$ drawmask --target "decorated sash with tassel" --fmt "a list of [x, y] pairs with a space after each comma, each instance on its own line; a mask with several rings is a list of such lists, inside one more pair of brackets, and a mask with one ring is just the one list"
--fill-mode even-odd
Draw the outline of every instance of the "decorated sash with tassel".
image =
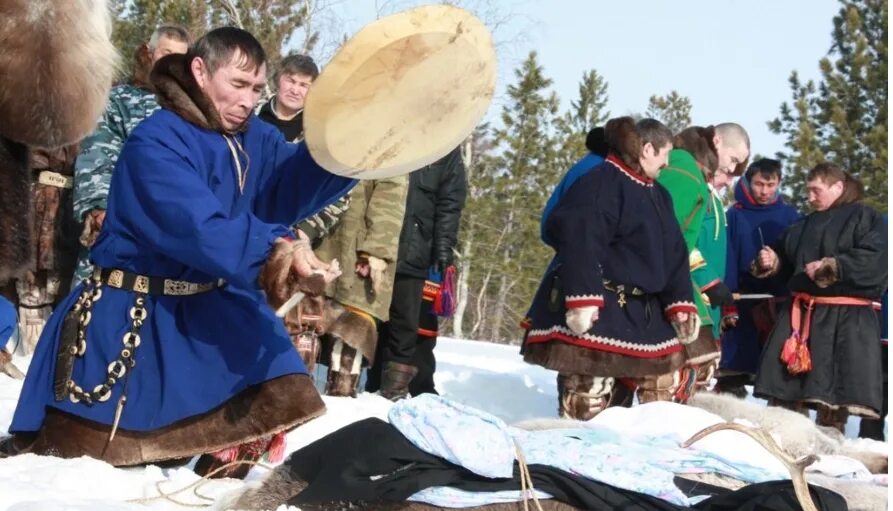
[[[781, 361], [785, 364], [788, 371], [793, 375], [802, 374], [808, 372], [812, 369], [811, 355], [808, 344], [811, 326], [811, 318], [817, 304], [824, 305], [873, 306], [873, 302], [869, 299], [840, 296], [824, 297], [813, 296], [805, 293], [794, 293], [792, 299], [791, 320], [792, 334], [784, 343], [780, 356]], [[805, 317], [802, 311], [805, 307]]]
[[434, 301], [433, 310], [436, 315], [440, 317], [451, 317], [455, 311], [456, 304], [455, 301], [456, 269], [454, 265], [449, 265], [445, 270], [442, 275], [434, 270], [429, 271], [429, 280], [440, 283], [440, 287]]

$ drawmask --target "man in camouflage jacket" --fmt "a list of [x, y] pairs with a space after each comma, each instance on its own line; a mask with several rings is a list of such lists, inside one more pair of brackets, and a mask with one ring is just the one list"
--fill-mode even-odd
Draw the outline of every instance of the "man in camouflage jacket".
[[343, 274], [327, 287], [326, 293], [331, 320], [324, 320], [326, 326], [323, 338], [323, 362], [329, 365], [325, 394], [337, 396], [355, 396], [361, 367], [373, 363], [378, 336], [378, 321], [387, 321], [394, 283], [400, 231], [403, 223], [408, 185], [407, 176], [360, 182], [350, 193], [350, 205], [336, 228], [322, 243], [315, 253], [323, 260], [337, 259], [342, 264]]
[[92, 265], [89, 261], [89, 250], [99, 233], [104, 217], [112, 174], [119, 154], [128, 136], [138, 124], [160, 108], [147, 78], [154, 63], [162, 57], [171, 53], [185, 53], [191, 38], [185, 29], [177, 25], [163, 24], [154, 31], [148, 42], [137, 50], [135, 72], [131, 81], [112, 88], [107, 106], [93, 134], [82, 141], [81, 150], [75, 166], [74, 181], [74, 219], [84, 224], [80, 242], [83, 246], [79, 255], [73, 285], [89, 277]]

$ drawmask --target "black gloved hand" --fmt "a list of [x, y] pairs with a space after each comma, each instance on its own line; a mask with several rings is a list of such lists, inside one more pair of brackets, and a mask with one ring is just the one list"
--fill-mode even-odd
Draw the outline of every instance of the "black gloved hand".
[[721, 307], [734, 305], [734, 299], [732, 293], [724, 283], [720, 282], [703, 292], [708, 297], [711, 306], [717, 306]]

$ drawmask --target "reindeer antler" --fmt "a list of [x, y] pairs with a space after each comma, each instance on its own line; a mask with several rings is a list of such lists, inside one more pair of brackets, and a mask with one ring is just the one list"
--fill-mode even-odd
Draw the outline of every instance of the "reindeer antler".
[[776, 443], [769, 433], [762, 429], [749, 427], [735, 423], [728, 422], [714, 425], [700, 431], [680, 445], [685, 449], [712, 433], [723, 430], [734, 430], [748, 435], [784, 464], [790, 473], [797, 500], [804, 511], [819, 511], [811, 496], [804, 472], [806, 467], [818, 460], [817, 456], [811, 454], [797, 459], [793, 458]]

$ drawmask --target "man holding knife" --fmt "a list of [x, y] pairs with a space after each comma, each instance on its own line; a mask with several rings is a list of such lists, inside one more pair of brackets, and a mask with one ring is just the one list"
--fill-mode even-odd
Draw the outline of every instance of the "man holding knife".
[[[728, 231], [727, 265], [724, 283], [735, 296], [736, 304], [723, 309], [724, 332], [721, 343], [722, 351], [715, 390], [743, 397], [747, 394], [744, 385], [752, 383], [763, 344], [777, 317], [776, 307], [789, 293], [783, 281], [777, 278], [757, 279], [749, 274], [748, 267], [762, 247], [774, 242], [786, 228], [800, 218], [800, 213], [793, 207], [785, 203], [778, 193], [781, 179], [781, 165], [779, 161], [765, 158], [753, 162], [735, 187], [735, 204], [726, 212]], [[760, 295], [766, 295], [768, 299], [756, 299]]]

